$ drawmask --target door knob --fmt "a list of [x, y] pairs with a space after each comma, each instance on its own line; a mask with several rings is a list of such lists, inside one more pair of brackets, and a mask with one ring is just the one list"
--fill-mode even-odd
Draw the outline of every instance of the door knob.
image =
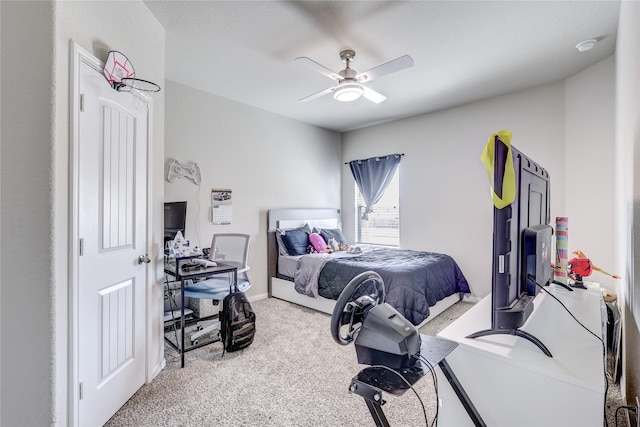
[[151, 260], [146, 253], [145, 255], [140, 255], [138, 258], [138, 264], [146, 263], [150, 263], [151, 261]]

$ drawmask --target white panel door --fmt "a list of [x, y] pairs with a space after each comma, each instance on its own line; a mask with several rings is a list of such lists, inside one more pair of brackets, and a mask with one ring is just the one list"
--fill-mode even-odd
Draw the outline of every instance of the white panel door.
[[81, 251], [78, 262], [78, 373], [81, 389], [78, 411], [78, 426], [103, 425], [145, 382], [145, 324], [146, 266], [144, 262], [147, 224], [147, 105], [134, 95], [114, 91], [98, 71], [83, 62], [80, 69], [80, 92], [83, 100], [79, 111], [78, 152], [78, 216]]

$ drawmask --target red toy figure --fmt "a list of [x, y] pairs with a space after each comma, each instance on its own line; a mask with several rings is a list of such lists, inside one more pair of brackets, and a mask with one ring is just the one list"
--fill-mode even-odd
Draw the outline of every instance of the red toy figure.
[[589, 258], [573, 258], [568, 262], [569, 270], [569, 277], [574, 280], [575, 283], [571, 286], [582, 288], [586, 288], [583, 283], [582, 278], [591, 275], [593, 269], [593, 265]]
[[[613, 274], [609, 273], [598, 266], [591, 264], [592, 270], [598, 271], [615, 279], [620, 279], [620, 276]], [[587, 259], [587, 257], [583, 252], [578, 250], [578, 251], [571, 252], [576, 255], [578, 259]]]
[[[568, 277], [574, 281], [573, 287], [577, 287], [586, 289], [582, 281], [583, 277], [590, 276], [593, 271], [598, 271], [615, 279], [620, 279], [620, 276], [613, 274], [607, 272], [601, 268], [593, 264], [589, 258], [580, 250], [571, 252], [577, 256], [568, 261], [568, 266], [569, 270], [568, 273]], [[551, 265], [555, 268], [558, 267]]]

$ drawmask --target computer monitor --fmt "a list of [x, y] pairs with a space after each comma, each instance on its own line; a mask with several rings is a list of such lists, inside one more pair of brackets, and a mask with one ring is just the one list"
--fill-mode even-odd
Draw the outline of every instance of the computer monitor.
[[168, 240], [173, 240], [178, 231], [185, 235], [186, 216], [187, 208], [187, 201], [180, 201], [178, 202], [164, 202], [164, 239], [165, 245]]
[[509, 147], [496, 136], [494, 155], [494, 190], [498, 196], [502, 197], [502, 182], [509, 154], [512, 156], [515, 175], [515, 200], [510, 204], [502, 208], [494, 207], [493, 218], [492, 287], [492, 310], [491, 329], [477, 332], [468, 336], [472, 338], [494, 334], [508, 334], [520, 336], [534, 342], [546, 355], [552, 356], [544, 345], [535, 337], [518, 329], [524, 324], [534, 308], [534, 299], [541, 286], [549, 285], [553, 277], [553, 271], [551, 267], [551, 239], [553, 232], [550, 224], [550, 176], [546, 170], [514, 147]]

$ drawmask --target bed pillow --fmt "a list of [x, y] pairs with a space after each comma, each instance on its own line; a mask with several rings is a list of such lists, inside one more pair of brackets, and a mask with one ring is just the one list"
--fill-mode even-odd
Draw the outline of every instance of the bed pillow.
[[290, 255], [289, 254], [285, 245], [282, 239], [282, 235], [286, 233], [286, 230], [276, 229], [276, 233], [275, 233], [279, 255], [284, 256]]
[[311, 233], [309, 236], [309, 240], [311, 243], [316, 252], [321, 253], [326, 252], [328, 248], [327, 244], [320, 234], [316, 233]]
[[329, 242], [330, 239], [335, 239], [338, 243], [342, 244], [346, 244], [348, 243], [346, 238], [342, 232], [341, 230], [336, 228], [337, 229], [323, 229], [319, 231], [321, 235], [325, 241], [325, 242]]
[[307, 248], [309, 244], [309, 235], [311, 230], [307, 223], [303, 226], [298, 228], [285, 230], [281, 237], [285, 247], [289, 255], [302, 255], [307, 253]]

